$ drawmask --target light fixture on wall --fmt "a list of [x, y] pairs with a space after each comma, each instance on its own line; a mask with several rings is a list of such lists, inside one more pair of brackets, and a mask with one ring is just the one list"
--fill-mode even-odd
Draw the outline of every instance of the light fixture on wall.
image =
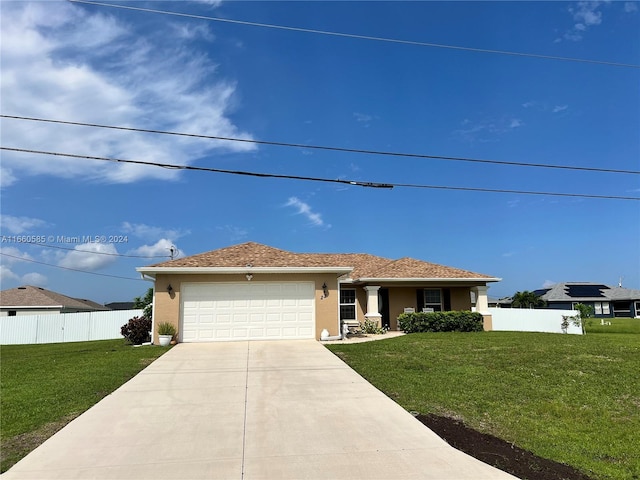
[[328, 288], [326, 283], [327, 282], [323, 283], [322, 287], [321, 287], [323, 291], [323, 296], [320, 298], [322, 299], [326, 298], [330, 295], [329, 294]]
[[168, 284], [167, 288], [167, 292], [170, 294], [172, 293], [173, 289], [174, 288], [170, 285], [172, 284]]
[[247, 273], [246, 276], [247, 281], [251, 281], [253, 277], [254, 276], [250, 273]]

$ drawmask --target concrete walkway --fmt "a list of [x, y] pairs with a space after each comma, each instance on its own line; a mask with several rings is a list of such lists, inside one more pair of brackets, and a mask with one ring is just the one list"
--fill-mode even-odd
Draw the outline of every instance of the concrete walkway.
[[65, 427], [2, 476], [5, 480], [26, 479], [276, 479], [502, 479], [515, 478], [452, 448], [395, 403], [372, 386], [316, 341], [272, 341], [268, 342], [229, 342], [177, 345], [130, 381]]

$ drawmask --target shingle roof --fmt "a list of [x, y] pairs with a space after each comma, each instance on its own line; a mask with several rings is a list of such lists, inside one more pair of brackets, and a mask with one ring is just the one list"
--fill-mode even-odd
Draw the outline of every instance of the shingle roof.
[[252, 242], [245, 243], [153, 265], [150, 267], [245, 267], [249, 266], [256, 267], [352, 267], [354, 271], [350, 275], [351, 279], [369, 278], [406, 279], [410, 278], [423, 279], [427, 278], [476, 279], [494, 279], [494, 277], [461, 269], [435, 264], [411, 258], [405, 258], [394, 260], [368, 254], [295, 253]]
[[640, 300], [640, 290], [630, 289], [617, 286], [613, 287], [597, 283], [585, 282], [565, 282], [556, 284], [547, 289], [540, 291], [542, 298], [547, 301], [570, 301], [574, 302], [581, 301], [599, 301], [608, 300], [613, 301], [636, 300]]
[[0, 292], [0, 306], [8, 306], [25, 307], [29, 306], [44, 307], [54, 307], [61, 306], [65, 308], [84, 310], [109, 310], [108, 308], [95, 302], [88, 300], [69, 297], [40, 287], [30, 286], [22, 286], [13, 289], [5, 290]]

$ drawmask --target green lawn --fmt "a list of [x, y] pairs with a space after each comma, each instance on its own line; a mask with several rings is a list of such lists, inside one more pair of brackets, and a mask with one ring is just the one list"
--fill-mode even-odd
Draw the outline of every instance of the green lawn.
[[131, 378], [168, 349], [150, 346], [132, 347], [123, 340], [102, 341], [32, 345], [18, 345], [2, 346], [0, 350], [1, 370], [0, 382], [1, 402], [0, 416], [1, 470], [3, 472], [73, 418], [83, 412]]
[[388, 340], [355, 344], [335, 344], [328, 347], [373, 384], [408, 410], [447, 416], [462, 420], [471, 427], [507, 440], [540, 456], [570, 465], [598, 479], [640, 479], [640, 335], [608, 333], [588, 334], [584, 336], [517, 332], [465, 333], [412, 334]]
[[624, 318], [616, 318], [602, 319], [611, 323], [611, 325], [601, 325], [601, 320], [596, 318], [591, 318], [586, 320], [585, 325], [586, 334], [593, 333], [621, 333], [640, 334], [640, 319]]

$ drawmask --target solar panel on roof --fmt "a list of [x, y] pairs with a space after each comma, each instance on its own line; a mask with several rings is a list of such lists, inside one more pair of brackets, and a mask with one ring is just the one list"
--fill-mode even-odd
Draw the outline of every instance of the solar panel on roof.
[[605, 285], [566, 285], [566, 294], [571, 297], [579, 298], [588, 297], [605, 297], [601, 290], [605, 290], [609, 288]]

